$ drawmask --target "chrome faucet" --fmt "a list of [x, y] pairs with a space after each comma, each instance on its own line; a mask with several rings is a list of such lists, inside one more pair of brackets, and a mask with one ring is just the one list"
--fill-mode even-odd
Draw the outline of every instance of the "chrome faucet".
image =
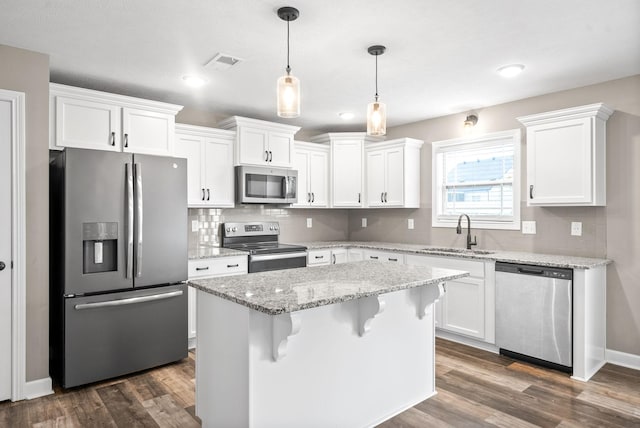
[[472, 242], [471, 237], [471, 222], [469, 216], [466, 214], [461, 214], [459, 217], [457, 226], [456, 231], [457, 234], [462, 234], [462, 230], [461, 223], [463, 216], [466, 217], [468, 225], [467, 232], [467, 237], [466, 248], [470, 250], [472, 246], [477, 245], [476, 235], [473, 240]]

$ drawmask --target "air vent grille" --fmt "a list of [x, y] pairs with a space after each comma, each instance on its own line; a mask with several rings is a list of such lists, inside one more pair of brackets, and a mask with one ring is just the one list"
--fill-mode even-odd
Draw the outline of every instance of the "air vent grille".
[[236, 65], [242, 61], [243, 59], [222, 53], [218, 53], [208, 62], [203, 67], [216, 70], [225, 70], [232, 67], [232, 66]]

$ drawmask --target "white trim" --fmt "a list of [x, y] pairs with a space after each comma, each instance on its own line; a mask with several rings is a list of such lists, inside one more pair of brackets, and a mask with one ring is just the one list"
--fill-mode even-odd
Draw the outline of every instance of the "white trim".
[[476, 339], [460, 335], [440, 329], [441, 328], [436, 328], [435, 336], [444, 339], [479, 349], [490, 352], [495, 354], [499, 354], [499, 348], [493, 344], [489, 343]]
[[610, 349], [605, 349], [605, 356], [606, 362], [612, 364], [629, 368], [637, 370], [640, 370], [640, 355], [631, 354], [618, 351]]
[[25, 146], [26, 142], [25, 133], [25, 93], [0, 89], [0, 99], [11, 102], [12, 117], [11, 136], [12, 212], [12, 277], [11, 281], [12, 293], [12, 320], [11, 357], [12, 361], [11, 376], [11, 401], [23, 400], [26, 377], [26, 271], [25, 265], [26, 255], [26, 210], [25, 187]]
[[26, 382], [24, 386], [24, 391], [25, 395], [24, 398], [29, 400], [52, 394], [54, 393], [52, 386], [52, 380], [49, 376], [45, 378], [39, 379], [32, 381]]

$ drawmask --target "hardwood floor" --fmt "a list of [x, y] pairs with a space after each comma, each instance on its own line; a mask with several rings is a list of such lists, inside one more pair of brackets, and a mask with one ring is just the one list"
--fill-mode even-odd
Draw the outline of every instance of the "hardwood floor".
[[[438, 338], [436, 349], [436, 381], [438, 394], [380, 425], [379, 428], [458, 427], [560, 427], [564, 428], [585, 427], [640, 427], [640, 372], [608, 364], [587, 383], [571, 380], [566, 374], [534, 366], [508, 358], [444, 340]], [[0, 427], [200, 427], [200, 420], [195, 416], [194, 353], [190, 353], [188, 358], [180, 362], [131, 376], [66, 391], [57, 390], [54, 395], [28, 401], [0, 403]]]

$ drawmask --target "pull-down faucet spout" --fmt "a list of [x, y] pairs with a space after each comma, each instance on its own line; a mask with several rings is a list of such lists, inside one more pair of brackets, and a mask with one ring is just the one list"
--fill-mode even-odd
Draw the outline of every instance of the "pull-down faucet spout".
[[462, 228], [461, 223], [463, 216], [466, 217], [467, 221], [467, 233], [466, 248], [470, 250], [473, 245], [477, 245], [477, 240], [475, 235], [473, 241], [471, 239], [471, 221], [468, 215], [463, 213], [459, 216], [458, 223], [456, 229], [456, 233], [458, 234], [462, 234]]

